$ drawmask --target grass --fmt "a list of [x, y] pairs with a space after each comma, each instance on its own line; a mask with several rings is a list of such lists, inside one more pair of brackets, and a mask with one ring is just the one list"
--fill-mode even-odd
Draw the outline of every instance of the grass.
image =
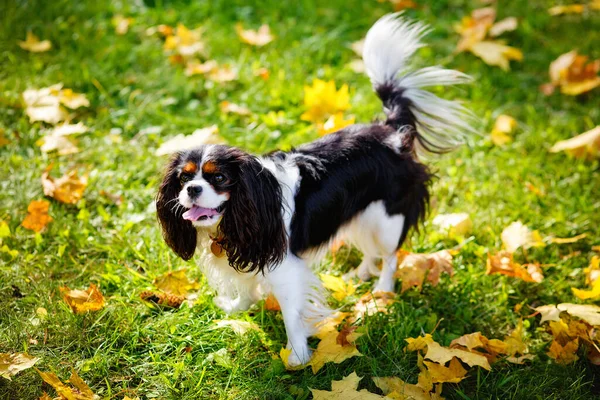
[[[587, 399], [600, 395], [600, 371], [582, 358], [569, 366], [558, 365], [544, 354], [550, 340], [529, 307], [560, 302], [577, 302], [569, 287], [584, 287], [583, 271], [600, 239], [598, 161], [586, 162], [547, 152], [552, 144], [594, 127], [600, 120], [597, 92], [575, 98], [557, 94], [544, 98], [537, 87], [548, 80], [548, 63], [571, 48], [600, 59], [600, 14], [549, 17], [545, 0], [499, 2], [499, 17], [517, 16], [520, 29], [505, 36], [510, 44], [524, 50], [524, 63], [513, 63], [510, 73], [489, 66], [468, 54], [452, 54], [458, 38], [451, 26], [475, 7], [470, 1], [422, 1], [423, 7], [407, 13], [432, 25], [434, 30], [428, 39], [431, 46], [418, 52], [418, 64], [440, 64], [464, 71], [477, 78], [474, 84], [454, 93], [465, 99], [482, 121], [481, 132], [488, 132], [495, 117], [504, 112], [520, 121], [516, 140], [505, 148], [494, 147], [486, 136], [475, 137], [462, 149], [431, 162], [437, 172], [432, 214], [469, 211], [475, 232], [455, 259], [456, 276], [443, 279], [439, 286], [403, 293], [388, 315], [376, 315], [362, 322], [366, 334], [357, 342], [364, 356], [326, 366], [315, 375], [309, 370], [288, 373], [275, 355], [286, 341], [281, 314], [265, 311], [261, 304], [236, 318], [257, 322], [264, 332], [238, 337], [228, 330], [210, 330], [213, 320], [226, 317], [212, 303], [209, 288], [203, 284], [197, 303], [174, 311], [155, 311], [140, 302], [138, 293], [152, 286], [153, 277], [185, 266], [192, 277], [203, 280], [194, 263], [180, 260], [162, 242], [152, 205], [165, 161], [153, 153], [168, 137], [216, 123], [226, 141], [257, 153], [302, 143], [317, 137], [315, 129], [300, 120], [304, 85], [318, 78], [349, 84], [356, 121], [369, 121], [382, 110], [366, 78], [351, 71], [346, 65], [354, 57], [347, 45], [360, 38], [377, 18], [393, 9], [387, 3], [333, 0], [317, 5], [308, 1], [212, 1], [78, 2], [13, 1], [3, 7], [0, 28], [0, 125], [10, 143], [0, 148], [0, 218], [8, 223], [12, 234], [1, 242], [19, 255], [0, 254], [0, 352], [26, 351], [42, 359], [36, 367], [66, 379], [73, 367], [101, 398], [156, 398], [309, 399], [309, 388], [330, 389], [330, 382], [356, 371], [359, 376], [397, 376], [414, 383], [418, 372], [415, 354], [403, 352], [404, 340], [435, 329], [434, 338], [444, 345], [462, 334], [479, 331], [490, 337], [503, 338], [523, 316], [530, 348], [536, 359], [528, 365], [495, 364], [491, 372], [473, 370], [462, 383], [444, 385], [446, 399]], [[44, 87], [59, 82], [88, 96], [92, 106], [78, 118], [93, 129], [79, 138], [80, 153], [64, 157], [42, 154], [35, 142], [42, 136], [42, 124], [27, 121], [20, 98], [24, 89]], [[486, 252], [500, 248], [500, 231], [516, 219], [545, 234], [566, 237], [587, 232], [587, 239], [571, 245], [549, 245], [517, 256], [544, 264], [545, 279], [540, 285], [484, 273]], [[168, 63], [159, 38], [145, 35], [146, 27], [182, 23], [189, 27], [202, 26], [210, 57], [239, 68], [239, 81], [221, 85], [185, 76], [181, 68]], [[38, 236], [20, 226], [30, 200], [43, 198], [40, 175], [51, 162], [57, 173], [75, 165], [90, 171], [90, 184], [83, 199], [75, 207], [52, 201], [50, 214], [55, 220]], [[75, 316], [60, 298], [58, 287], [83, 288], [96, 281], [107, 298], [107, 307], [96, 313]], [[47, 387], [32, 368], [0, 384], [1, 399], [37, 399]], [[254, 28], [266, 22], [278, 38], [260, 50], [240, 43], [233, 28], [237, 21]], [[428, 222], [420, 235], [414, 234], [407, 249], [426, 253], [458, 244], [439, 236]], [[26, 53], [16, 45], [29, 29], [55, 45], [48, 53]], [[254, 112], [250, 118], [221, 114], [217, 105], [223, 100], [244, 104]], [[136, 19], [126, 36], [116, 36], [110, 18], [119, 12]], [[358, 263], [354, 253], [346, 249], [333, 265], [322, 266], [338, 273]], [[232, 362], [228, 364], [207, 361], [207, 355], [224, 347]], [[122, 195], [125, 201], [118, 207], [101, 195], [101, 191]], [[253, 76], [253, 69], [266, 66], [271, 74], [267, 82]], [[528, 181], [545, 194], [540, 197], [525, 188]], [[141, 129], [158, 126], [159, 133], [138, 134]], [[35, 313], [40, 306], [49, 312], [42, 321]], [[360, 385], [377, 391], [368, 377]], [[359, 287], [359, 295], [368, 290], [370, 282]]]

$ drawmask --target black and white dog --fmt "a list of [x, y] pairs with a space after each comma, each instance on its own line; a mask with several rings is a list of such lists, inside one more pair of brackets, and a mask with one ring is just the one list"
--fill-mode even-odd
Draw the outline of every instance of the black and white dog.
[[382, 267], [375, 291], [393, 291], [397, 265], [396, 252], [406, 238], [410, 228], [416, 226], [424, 215], [428, 204], [430, 175], [428, 168], [417, 160], [417, 150], [441, 152], [459, 143], [463, 135], [470, 130], [470, 114], [459, 103], [442, 99], [422, 88], [426, 87], [452, 85], [469, 81], [469, 77], [456, 71], [433, 67], [412, 71], [407, 68], [407, 61], [422, 44], [421, 39], [428, 29], [420, 23], [409, 21], [396, 14], [384, 16], [368, 31], [363, 56], [367, 72], [383, 104], [387, 119], [383, 122], [351, 126], [288, 152], [277, 151], [263, 156], [254, 156], [240, 149], [221, 145], [208, 145], [180, 153], [171, 159], [157, 198], [157, 211], [166, 242], [182, 259], [189, 260], [197, 248], [204, 253], [200, 265], [209, 283], [216, 291], [215, 303], [227, 313], [246, 309], [267, 293], [273, 293], [281, 306], [290, 350], [289, 365], [305, 364], [311, 357], [306, 338], [315, 333], [315, 324], [330, 314], [320, 284], [310, 267], [334, 239], [342, 237], [362, 251], [365, 257], [359, 267], [349, 275], [365, 280], [374, 275], [376, 259], [382, 259]]

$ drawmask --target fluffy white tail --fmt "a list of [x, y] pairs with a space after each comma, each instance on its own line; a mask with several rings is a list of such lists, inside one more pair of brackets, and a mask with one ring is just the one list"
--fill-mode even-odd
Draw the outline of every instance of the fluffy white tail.
[[457, 101], [445, 100], [421, 88], [436, 86], [446, 86], [471, 82], [471, 77], [458, 71], [445, 69], [437, 66], [413, 70], [408, 65], [409, 60], [416, 50], [424, 46], [421, 40], [429, 30], [426, 25], [403, 18], [400, 13], [386, 15], [378, 20], [367, 33], [363, 53], [367, 73], [378, 95], [383, 102], [387, 118], [386, 124], [394, 126], [404, 134], [410, 135], [408, 141], [402, 141], [412, 148], [416, 139], [419, 145], [416, 150], [424, 149], [431, 152], [444, 152], [462, 143], [467, 133], [474, 131], [470, 123], [473, 119], [472, 114]]

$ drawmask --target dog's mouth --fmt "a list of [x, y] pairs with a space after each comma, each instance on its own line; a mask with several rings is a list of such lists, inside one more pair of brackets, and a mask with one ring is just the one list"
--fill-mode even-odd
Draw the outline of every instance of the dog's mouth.
[[221, 215], [223, 210], [224, 206], [222, 205], [216, 208], [205, 208], [194, 205], [189, 209], [182, 215], [183, 219], [193, 221], [199, 221], [207, 220], [210, 218]]

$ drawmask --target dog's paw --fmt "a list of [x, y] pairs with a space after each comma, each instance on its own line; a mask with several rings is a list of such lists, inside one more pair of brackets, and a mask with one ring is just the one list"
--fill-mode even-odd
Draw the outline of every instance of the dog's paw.
[[372, 274], [368, 265], [363, 265], [361, 264], [360, 266], [345, 274], [341, 277], [346, 281], [350, 281], [356, 277], [360, 279], [362, 281], [368, 281], [372, 276]]
[[[312, 352], [307, 346], [303, 348], [299, 348], [299, 346], [294, 347], [296, 348], [291, 348], [291, 353], [288, 358], [288, 365], [291, 367], [295, 367], [300, 366], [306, 364], [311, 360]], [[290, 345], [288, 345], [288, 349], [290, 349]]]
[[379, 280], [373, 289], [373, 293], [380, 292], [394, 292], [394, 281], [392, 280], [385, 280], [379, 279]]

